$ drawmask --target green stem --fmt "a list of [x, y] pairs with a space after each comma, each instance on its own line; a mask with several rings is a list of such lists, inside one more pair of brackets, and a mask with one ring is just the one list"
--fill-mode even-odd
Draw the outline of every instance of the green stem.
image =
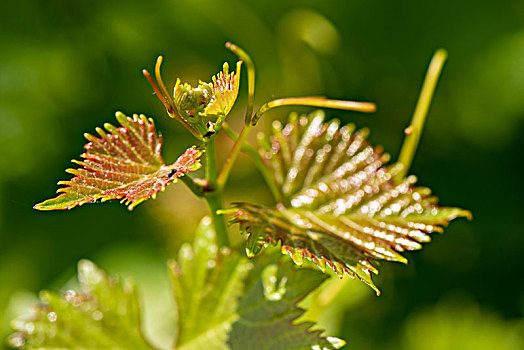
[[216, 232], [217, 236], [217, 242], [220, 247], [229, 247], [230, 243], [228, 235], [226, 221], [225, 216], [217, 213], [218, 211], [223, 209], [223, 203], [222, 194], [219, 192], [213, 192], [206, 196], [205, 197], [212, 217]]
[[254, 106], [255, 84], [255, 70], [254, 63], [250, 56], [243, 50], [236, 45], [229, 42], [228, 41], [225, 45], [227, 49], [231, 50], [234, 53], [245, 63], [247, 71], [248, 79], [248, 91], [247, 106], [245, 116], [245, 124], [247, 125], [251, 120], [253, 112]]
[[216, 156], [215, 152], [214, 137], [212, 137], [209, 141], [205, 143], [206, 159], [206, 163], [205, 174], [210, 190], [205, 196], [214, 224], [217, 237], [217, 242], [220, 247], [226, 246], [230, 246], [225, 217], [217, 213], [217, 211], [223, 209], [222, 189], [218, 188], [216, 180], [217, 178]]
[[366, 102], [360, 102], [340, 100], [333, 100], [322, 97], [310, 96], [312, 97], [299, 97], [278, 99], [268, 102], [261, 107], [253, 118], [252, 121], [252, 125], [256, 125], [261, 116], [270, 109], [282, 106], [288, 106], [292, 105], [301, 106], [311, 106], [325, 108], [330, 108], [348, 110], [363, 112], [368, 113], [372, 113], [376, 111], [376, 106], [374, 103]]
[[195, 195], [199, 197], [203, 197], [204, 195], [203, 186], [195, 182], [193, 178], [188, 175], [183, 176], [179, 178]]
[[227, 181], [230, 171], [231, 171], [235, 161], [253, 126], [252, 124], [245, 125], [240, 134], [233, 147], [227, 157], [223, 167], [217, 180], [217, 188], [222, 191]]
[[[244, 143], [242, 146], [242, 150], [251, 157], [255, 165], [262, 175], [272, 194], [274, 199], [278, 202], [283, 203], [283, 197], [273, 177], [263, 162], [260, 156], [254, 148], [248, 143]], [[227, 123], [224, 123], [222, 127], [224, 131], [231, 139], [236, 141], [239, 137], [239, 135], [231, 129]]]
[[447, 51], [443, 49], [438, 49], [433, 56], [429, 65], [422, 87], [413, 115], [410, 125], [405, 130], [406, 135], [400, 153], [398, 162], [404, 166], [394, 178], [396, 182], [400, 181], [407, 175], [418, 146], [423, 129], [425, 121], [434, 93], [438, 80], [444, 64], [447, 58]]

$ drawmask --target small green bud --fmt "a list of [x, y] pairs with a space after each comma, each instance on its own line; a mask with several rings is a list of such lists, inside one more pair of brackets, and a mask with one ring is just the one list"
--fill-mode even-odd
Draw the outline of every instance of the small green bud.
[[180, 84], [180, 80], [178, 78], [175, 86], [174, 99], [175, 106], [179, 114], [185, 119], [186, 119], [198, 116], [206, 107], [210, 102], [213, 96], [213, 87], [212, 83], [207, 83], [200, 81], [198, 87], [194, 88], [188, 83]]

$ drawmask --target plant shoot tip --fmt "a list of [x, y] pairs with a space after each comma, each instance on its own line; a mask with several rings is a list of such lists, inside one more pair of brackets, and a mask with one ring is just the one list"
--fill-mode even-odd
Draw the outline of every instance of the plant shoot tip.
[[444, 59], [446, 59], [448, 56], [448, 52], [447, 50], [443, 48], [440, 48], [435, 51], [435, 56], [440, 56]]

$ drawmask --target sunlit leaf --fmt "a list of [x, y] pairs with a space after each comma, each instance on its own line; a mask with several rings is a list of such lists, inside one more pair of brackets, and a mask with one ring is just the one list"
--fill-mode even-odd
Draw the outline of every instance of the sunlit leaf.
[[171, 261], [170, 266], [178, 312], [178, 332], [175, 344], [176, 349], [293, 349], [335, 349], [344, 344], [341, 340], [334, 338], [321, 338], [319, 332], [310, 332], [311, 323], [292, 324], [293, 320], [304, 312], [294, 305], [327, 278], [318, 272], [304, 269], [298, 271], [289, 264], [279, 262], [273, 257], [261, 259], [253, 264], [243, 256], [229, 249], [218, 249], [214, 232], [210, 220], [205, 218], [197, 232], [193, 245], [186, 244], [181, 248], [177, 262]]
[[80, 291], [68, 290], [62, 294], [52, 291], [44, 291], [40, 293], [41, 304], [33, 308], [31, 316], [14, 320], [11, 325], [18, 331], [8, 338], [9, 345], [15, 348], [36, 349], [153, 349], [142, 336], [140, 324], [139, 304], [134, 286], [131, 282], [109, 277], [91, 262], [86, 260], [81, 260], [78, 267], [78, 277], [80, 284]]
[[273, 126], [273, 134], [269, 139], [261, 137], [262, 155], [286, 201], [271, 208], [242, 203], [236, 205], [231, 222], [240, 223], [242, 232], [248, 232], [247, 253], [251, 258], [264, 246], [280, 243], [282, 252], [289, 255], [295, 263], [301, 265], [304, 259], [311, 260], [323, 270], [328, 266], [341, 277], [344, 273], [364, 281], [379, 293], [371, 278], [371, 273], [379, 273], [371, 261], [381, 259], [407, 263], [407, 259], [398, 252], [420, 249], [422, 243], [430, 241], [429, 233], [443, 231], [440, 226], [459, 216], [470, 217], [470, 212], [458, 208], [438, 207], [436, 198], [430, 195], [430, 189], [423, 187], [414, 187], [416, 177], [410, 176], [397, 183], [392, 183], [392, 178], [400, 169], [399, 165], [386, 165], [390, 156], [366, 143], [367, 129], [356, 131], [352, 124], [341, 127], [339, 121], [334, 120], [324, 124], [324, 113], [320, 111], [308, 117], [291, 116], [289, 123], [284, 127], [276, 121]]
[[199, 158], [202, 152], [193, 147], [187, 149], [172, 165], [166, 165], [161, 155], [162, 139], [161, 135], [157, 134], [153, 121], [143, 115], [130, 117], [118, 112], [116, 117], [120, 124], [118, 128], [108, 123], [104, 125], [108, 133], [100, 128], [96, 129], [100, 137], [85, 134], [86, 139], [91, 141], [85, 145], [86, 152], [81, 155], [82, 161], [72, 160], [83, 168], [66, 170], [76, 176], [68, 181], [60, 181], [58, 185], [66, 185], [57, 191], [60, 195], [56, 197], [35, 205], [34, 209], [45, 210], [70, 209], [83, 204], [99, 200], [121, 199], [131, 210], [141, 202], [151, 197], [155, 198], [157, 193], [186, 173], [197, 170], [200, 166]]
[[212, 77], [213, 83], [213, 95], [210, 102], [204, 110], [203, 115], [227, 115], [232, 108], [237, 98], [240, 84], [240, 72], [242, 61], [236, 63], [236, 71], [229, 73], [229, 66], [227, 62], [223, 64], [223, 71]]

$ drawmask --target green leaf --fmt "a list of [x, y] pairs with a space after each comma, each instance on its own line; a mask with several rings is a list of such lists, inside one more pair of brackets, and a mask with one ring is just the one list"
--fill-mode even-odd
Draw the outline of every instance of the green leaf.
[[296, 304], [322, 283], [327, 276], [310, 269], [298, 269], [284, 260], [280, 259], [269, 265], [257, 263], [258, 267], [252, 274], [251, 279], [254, 283], [248, 288], [247, 292], [241, 300], [239, 308], [239, 319], [234, 323], [229, 342], [230, 348], [237, 350], [252, 350], [325, 349], [338, 349], [346, 343], [342, 340], [332, 337], [321, 337], [321, 331], [310, 331], [314, 324], [310, 322], [297, 323], [294, 321], [304, 313]]
[[229, 73], [229, 66], [226, 61], [223, 66], [223, 71], [212, 77], [213, 83], [213, 95], [211, 100], [204, 110], [203, 115], [214, 115], [221, 116], [219, 115], [227, 116], [236, 101], [238, 94], [240, 82], [240, 72], [242, 61], [236, 63], [236, 71]]
[[379, 293], [371, 278], [371, 273], [379, 273], [371, 261], [380, 259], [407, 263], [407, 259], [398, 252], [421, 249], [421, 243], [430, 241], [429, 233], [443, 231], [440, 226], [457, 217], [470, 217], [470, 212], [458, 208], [438, 207], [436, 198], [430, 195], [430, 189], [423, 187], [414, 187], [416, 176], [410, 176], [395, 184], [391, 179], [400, 169], [400, 165], [385, 165], [389, 160], [389, 155], [365, 142], [369, 132], [366, 128], [355, 132], [355, 126], [351, 124], [341, 127], [337, 119], [324, 124], [324, 112], [318, 111], [310, 116], [297, 118], [296, 114], [291, 115], [289, 123], [283, 127], [278, 121], [273, 124], [273, 134], [269, 139], [261, 136], [262, 156], [281, 192], [285, 202], [270, 208], [243, 203], [236, 204], [236, 208], [228, 212], [233, 214], [231, 222], [240, 224], [241, 231], [248, 233], [246, 254], [252, 258], [263, 246], [281, 244], [282, 254], [288, 254], [296, 264], [301, 265], [304, 259], [311, 260], [324, 271], [328, 266], [341, 277], [344, 273], [364, 281]]
[[187, 244], [181, 247], [178, 260], [169, 263], [178, 311], [178, 332], [175, 344], [176, 349], [310, 349], [314, 348], [335, 349], [343, 344], [341, 340], [334, 338], [321, 338], [319, 332], [309, 332], [312, 323], [293, 325], [292, 321], [303, 313], [295, 304], [327, 278], [316, 271], [304, 269], [297, 271], [288, 264], [277, 262], [274, 257], [258, 259], [255, 265], [239, 254], [227, 248], [218, 249], [214, 230], [210, 218], [205, 218], [202, 222], [192, 246]]
[[161, 155], [162, 137], [157, 133], [152, 119], [148, 119], [144, 115], [129, 117], [118, 111], [115, 116], [122, 127], [116, 127], [106, 122], [104, 126], [109, 134], [100, 128], [95, 129], [101, 138], [88, 134], [84, 135], [90, 142], [85, 145], [86, 152], [81, 155], [83, 161], [72, 160], [83, 167], [78, 169], [68, 169], [67, 172], [76, 176], [70, 180], [57, 183], [66, 186], [58, 189], [59, 196], [45, 201], [34, 206], [35, 209], [43, 210], [71, 209], [86, 203], [95, 202], [100, 198], [102, 202], [112, 199], [122, 199], [130, 210], [143, 201], [151, 197], [156, 198], [157, 193], [186, 173], [197, 170], [201, 166], [199, 160], [202, 152], [193, 147], [188, 149], [172, 164], [167, 167]]
[[176, 349], [227, 349], [226, 343], [232, 324], [237, 318], [236, 311], [239, 297], [243, 291], [243, 281], [252, 265], [245, 259], [228, 248], [218, 248], [211, 220], [205, 217], [197, 230], [193, 245], [184, 244], [179, 251], [178, 263], [174, 260], [169, 263], [178, 311], [178, 331], [176, 342]]
[[236, 71], [229, 73], [229, 65], [226, 61], [223, 65], [223, 71], [212, 77], [212, 83], [207, 83], [200, 80], [198, 86], [194, 88], [189, 83], [181, 83], [180, 79], [176, 80], [174, 92], [174, 105], [178, 113], [187, 121], [191, 123], [198, 122], [192, 118], [199, 116], [202, 117], [210, 116], [219, 117], [225, 117], [231, 110], [237, 98], [239, 89], [240, 79], [240, 72], [242, 61], [236, 63]]
[[89, 349], [152, 349], [141, 334], [140, 324], [139, 305], [135, 288], [131, 282], [109, 277], [91, 262], [83, 259], [78, 266], [78, 277], [81, 288], [80, 292], [69, 290], [62, 294], [52, 291], [44, 291], [40, 293], [41, 304], [34, 308], [30, 317], [13, 320], [12, 325], [17, 332], [11, 335], [8, 340], [9, 345], [15, 348], [62, 349], [66, 348]]

